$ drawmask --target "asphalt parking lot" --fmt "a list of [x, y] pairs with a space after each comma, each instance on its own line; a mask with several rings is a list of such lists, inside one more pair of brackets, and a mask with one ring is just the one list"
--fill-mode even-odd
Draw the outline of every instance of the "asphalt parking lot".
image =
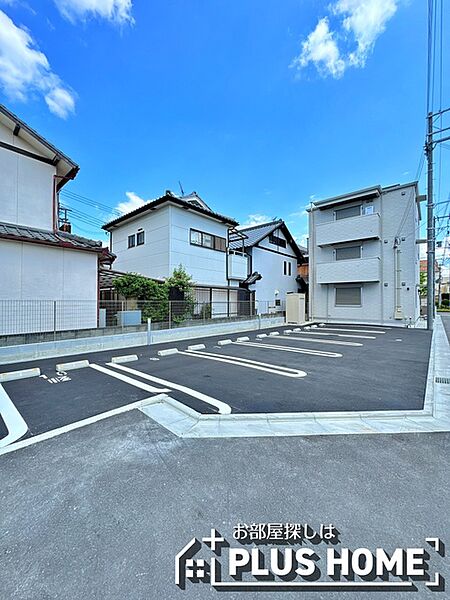
[[[450, 451], [450, 433], [427, 434], [195, 440], [178, 438], [139, 412], [132, 411], [1, 456], [0, 503], [3, 524], [0, 539], [0, 598], [7, 600], [99, 599], [118, 600], [197, 599], [223, 597], [206, 583], [188, 583], [183, 591], [174, 583], [174, 557], [192, 536], [205, 536], [213, 526], [230, 540], [234, 524], [271, 522], [332, 523], [339, 529], [342, 545], [352, 548], [424, 547], [426, 537], [439, 536], [448, 543], [450, 492], [448, 482]], [[369, 598], [396, 599], [449, 597], [444, 593], [432, 592], [419, 580], [416, 592], [301, 592], [302, 599]], [[267, 591], [263, 593], [230, 592], [222, 596], [230, 599], [291, 598], [289, 593]], [[450, 577], [448, 560], [433, 554], [429, 570]]]
[[[346, 325], [329, 325], [283, 334], [288, 327], [239, 333], [229, 337], [234, 343], [221, 346], [217, 344], [224, 336], [200, 338], [193, 340], [28, 362], [0, 367], [0, 372], [36, 367], [41, 368], [41, 376], [4, 383], [3, 387], [27, 424], [30, 436], [46, 432], [152, 396], [163, 392], [201, 413], [216, 413], [222, 404], [232, 413], [416, 410], [423, 406], [431, 336], [427, 330]], [[56, 372], [56, 363], [86, 359], [92, 366], [62, 374]], [[121, 365], [111, 365], [111, 357], [136, 353], [138, 360]], [[158, 356], [157, 351], [177, 346], [179, 353], [168, 356]], [[187, 346], [204, 344], [205, 348], [188, 352]], [[248, 337], [248, 340], [236, 341], [238, 337]], [[269, 335], [277, 330], [280, 335]]]

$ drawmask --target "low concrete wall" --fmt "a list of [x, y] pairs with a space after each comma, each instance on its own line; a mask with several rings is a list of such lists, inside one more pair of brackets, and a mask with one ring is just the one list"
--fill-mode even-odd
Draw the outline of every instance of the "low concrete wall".
[[140, 332], [126, 333], [108, 336], [103, 336], [19, 345], [0, 347], [0, 365], [46, 358], [66, 356], [106, 350], [112, 350], [160, 343], [204, 337], [230, 334], [248, 330], [256, 330], [260, 328], [277, 327], [284, 324], [284, 317], [267, 318], [250, 320], [218, 323], [212, 323], [207, 325], [187, 327], [181, 327], [173, 329], [153, 331], [150, 340], [147, 332]]

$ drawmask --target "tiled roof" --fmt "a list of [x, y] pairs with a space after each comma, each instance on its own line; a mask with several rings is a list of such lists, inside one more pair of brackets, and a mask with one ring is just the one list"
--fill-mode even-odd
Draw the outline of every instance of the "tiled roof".
[[231, 249], [240, 249], [244, 243], [244, 247], [252, 247], [279, 227], [283, 221], [281, 220], [277, 220], [272, 222], [262, 224], [238, 229], [239, 233], [243, 233], [247, 237], [242, 241], [239, 236], [231, 235], [229, 245]]
[[235, 226], [239, 223], [231, 218], [201, 207], [194, 204], [170, 193], [166, 193], [164, 196], [146, 203], [142, 206], [111, 221], [102, 226], [103, 229], [108, 230], [121, 223], [142, 213], [159, 208], [159, 207], [168, 202], [172, 203], [186, 209], [192, 210], [199, 213], [227, 224]]
[[89, 239], [60, 231], [54, 232], [26, 226], [0, 222], [0, 238], [35, 243], [39, 243], [76, 249], [94, 251], [99, 252], [103, 252], [102, 242]]

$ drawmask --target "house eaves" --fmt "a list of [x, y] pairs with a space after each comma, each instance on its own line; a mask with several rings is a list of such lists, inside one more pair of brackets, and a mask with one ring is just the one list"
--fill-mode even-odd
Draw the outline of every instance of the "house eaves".
[[55, 166], [60, 177], [57, 183], [57, 190], [61, 189], [70, 179], [74, 179], [79, 170], [79, 166], [71, 159], [28, 125], [16, 115], [7, 109], [4, 105], [0, 104], [0, 122], [12, 131], [14, 139], [18, 137], [31, 146], [36, 149], [36, 154], [15, 144], [10, 144], [4, 141], [0, 141], [0, 147], [48, 164]]

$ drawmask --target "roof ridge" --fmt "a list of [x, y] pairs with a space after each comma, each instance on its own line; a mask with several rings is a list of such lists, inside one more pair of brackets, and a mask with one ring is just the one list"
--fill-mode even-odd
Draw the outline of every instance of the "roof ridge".
[[275, 220], [250, 226], [238, 228], [237, 231], [247, 231], [251, 229], [255, 229], [280, 223], [284, 222], [283, 221], [283, 219], [277, 219]]

